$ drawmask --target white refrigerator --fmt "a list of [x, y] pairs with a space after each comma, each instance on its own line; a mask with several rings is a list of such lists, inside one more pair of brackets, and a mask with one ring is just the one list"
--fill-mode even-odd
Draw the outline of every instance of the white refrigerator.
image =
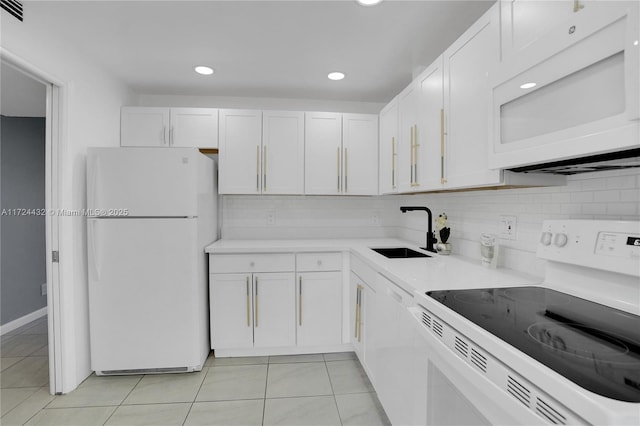
[[209, 353], [207, 259], [204, 248], [217, 239], [217, 201], [215, 161], [193, 148], [89, 148], [87, 158], [87, 207], [88, 265], [91, 365], [97, 375], [200, 371]]

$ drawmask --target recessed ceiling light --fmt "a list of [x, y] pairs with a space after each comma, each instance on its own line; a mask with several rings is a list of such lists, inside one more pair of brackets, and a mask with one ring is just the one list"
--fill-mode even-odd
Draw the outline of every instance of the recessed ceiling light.
[[331, 80], [335, 80], [335, 81], [344, 79], [345, 78], [345, 74], [341, 72], [330, 72], [327, 77]]
[[214, 72], [215, 71], [211, 68], [207, 66], [197, 66], [193, 69], [199, 74], [204, 75], [212, 75]]
[[533, 82], [529, 82], [531, 83], [525, 83], [520, 86], [521, 89], [529, 89], [535, 87], [537, 84]]
[[371, 6], [379, 4], [382, 0], [357, 0], [358, 3], [364, 6]]

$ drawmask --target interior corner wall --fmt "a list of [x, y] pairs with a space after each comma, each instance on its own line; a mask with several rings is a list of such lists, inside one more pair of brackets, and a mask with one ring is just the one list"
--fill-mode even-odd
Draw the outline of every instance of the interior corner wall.
[[[1, 254], [0, 283], [0, 326], [47, 306], [46, 296], [41, 295], [41, 285], [46, 282], [45, 257], [45, 216], [34, 212], [43, 212], [45, 207], [45, 117], [12, 117], [0, 116], [0, 149], [2, 153], [0, 160], [1, 185], [0, 206], [3, 212], [0, 218], [2, 230], [0, 236]], [[32, 210], [31, 214], [21, 209]]]
[[[39, 16], [36, 9], [32, 9], [29, 18], [21, 22], [14, 19], [2, 19], [1, 35], [3, 59], [8, 56], [35, 72], [43, 74], [61, 86], [62, 105], [61, 116], [61, 139], [59, 147], [59, 209], [80, 210], [86, 208], [86, 187], [85, 168], [87, 148], [93, 146], [119, 146], [120, 106], [133, 103], [134, 95], [126, 85], [102, 68], [91, 58], [75, 50], [73, 44], [54, 33], [43, 29], [51, 27], [40, 24], [51, 18], [47, 16]], [[66, 393], [72, 391], [91, 373], [90, 358], [88, 301], [88, 281], [86, 251], [86, 218], [81, 216], [60, 216], [59, 221], [59, 249], [60, 255], [59, 274], [62, 341], [62, 365], [61, 392]]]

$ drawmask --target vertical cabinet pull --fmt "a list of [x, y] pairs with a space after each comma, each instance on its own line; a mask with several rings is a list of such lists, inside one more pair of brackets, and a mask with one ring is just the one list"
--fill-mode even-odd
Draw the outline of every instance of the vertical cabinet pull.
[[166, 126], [163, 126], [162, 132], [160, 136], [161, 141], [163, 145], [167, 144], [166, 135]]
[[259, 307], [258, 294], [258, 288], [259, 284], [258, 281], [258, 277], [255, 277], [255, 285], [254, 306], [254, 321], [256, 329], [258, 326], [258, 311]]
[[250, 308], [250, 289], [249, 276], [247, 276], [246, 279], [246, 305], [247, 325], [249, 327], [251, 327], [250, 318], [251, 309]]
[[359, 313], [360, 295], [360, 287], [359, 284], [356, 288], [356, 298], [355, 313], [354, 318], [355, 316], [355, 322], [354, 326], [355, 334], [354, 338], [358, 339], [359, 332], [358, 334], [359, 317]]
[[413, 148], [414, 142], [413, 125], [410, 129], [410, 185], [413, 186], [414, 180], [414, 170], [413, 166], [414, 162], [414, 150]]
[[267, 147], [266, 144], [263, 148], [263, 191], [267, 191]]
[[417, 131], [417, 125], [413, 125], [411, 129], [412, 139], [412, 177], [411, 186], [415, 187], [420, 185], [418, 182], [418, 149], [420, 145], [418, 144]]
[[441, 184], [447, 183], [445, 176], [445, 114], [444, 109], [440, 109], [440, 147], [441, 179]]
[[347, 148], [344, 148], [343, 165], [344, 163], [344, 192], [347, 193], [348, 191], [348, 165], [347, 152]]
[[302, 278], [300, 275], [299, 280], [299, 306], [298, 304], [299, 310], [299, 325], [302, 326]]
[[260, 193], [260, 147], [258, 144], [256, 147], [256, 191]]
[[392, 189], [396, 189], [395, 176], [396, 156], [396, 152], [395, 137], [392, 137], [392, 144], [391, 167], [391, 175]]
[[340, 192], [341, 190], [341, 173], [340, 154], [340, 148], [338, 145], [337, 150], [337, 192]]

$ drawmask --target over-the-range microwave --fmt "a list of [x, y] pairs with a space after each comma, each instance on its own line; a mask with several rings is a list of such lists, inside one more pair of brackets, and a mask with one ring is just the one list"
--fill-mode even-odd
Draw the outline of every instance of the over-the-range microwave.
[[489, 168], [505, 169], [626, 150], [640, 147], [640, 90], [639, 1], [611, 2], [603, 1], [574, 14], [572, 18], [501, 63], [489, 76], [491, 96]]

